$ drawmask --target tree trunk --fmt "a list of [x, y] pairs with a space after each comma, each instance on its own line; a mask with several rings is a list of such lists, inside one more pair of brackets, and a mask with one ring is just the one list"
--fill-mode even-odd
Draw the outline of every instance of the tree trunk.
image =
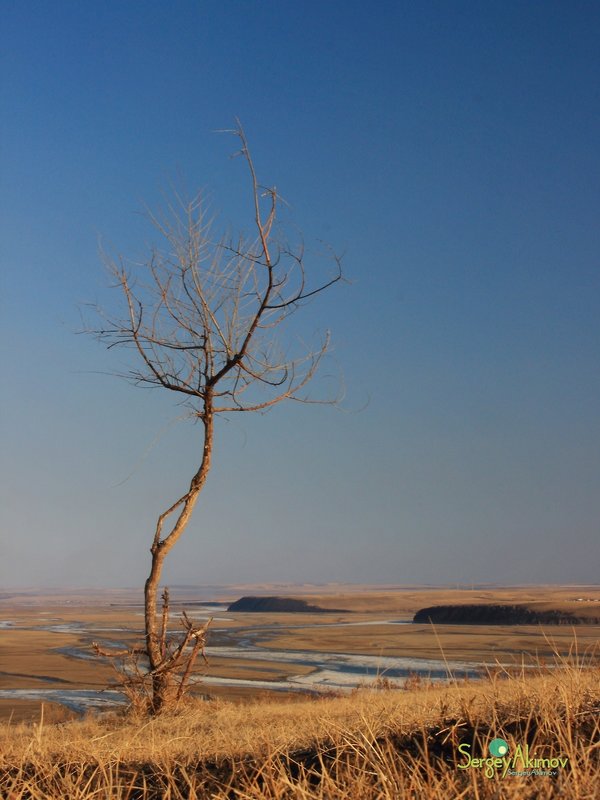
[[187, 526], [198, 498], [210, 470], [213, 441], [213, 430], [214, 420], [212, 406], [212, 394], [207, 390], [203, 417], [204, 429], [204, 444], [201, 464], [193, 478], [188, 492], [177, 505], [184, 505], [171, 531], [162, 541], [157, 534], [151, 548], [152, 559], [150, 573], [145, 584], [145, 644], [152, 680], [152, 695], [151, 712], [157, 714], [168, 704], [174, 689], [174, 681], [169, 669], [156, 673], [165, 658], [161, 645], [161, 638], [158, 626], [159, 618], [157, 604], [157, 598], [164, 560]]
[[151, 713], [154, 715], [159, 714], [169, 703], [174, 692], [173, 681], [171, 675], [166, 672], [152, 676], [152, 688]]

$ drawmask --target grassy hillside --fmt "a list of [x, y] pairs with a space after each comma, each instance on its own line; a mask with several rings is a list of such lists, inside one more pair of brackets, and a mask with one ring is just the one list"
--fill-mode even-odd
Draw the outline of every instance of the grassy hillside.
[[[272, 799], [398, 800], [405, 797], [436, 800], [462, 798], [525, 800], [532, 798], [597, 798], [600, 785], [600, 669], [565, 664], [532, 676], [497, 673], [484, 681], [447, 686], [413, 685], [403, 690], [389, 690], [382, 679], [377, 687], [364, 689], [347, 696], [295, 701], [265, 701], [242, 705], [223, 701], [195, 702], [171, 715], [152, 720], [113, 716], [75, 721], [3, 725], [0, 729], [0, 784], [9, 800], [113, 798], [121, 800]], [[504, 738], [509, 749], [509, 765], [493, 766], [491, 775], [467, 758], [488, 758], [490, 740]], [[557, 774], [511, 774], [526, 771], [518, 757], [548, 759], [546, 771]], [[555, 770], [552, 759], [563, 759]]]

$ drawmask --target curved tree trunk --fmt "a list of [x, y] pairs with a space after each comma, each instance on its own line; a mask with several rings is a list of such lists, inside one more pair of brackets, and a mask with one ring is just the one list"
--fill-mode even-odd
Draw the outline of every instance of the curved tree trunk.
[[[164, 560], [187, 526], [196, 503], [210, 470], [212, 453], [214, 418], [212, 406], [212, 397], [210, 393], [206, 397], [204, 413], [202, 418], [204, 426], [204, 443], [202, 459], [199, 469], [193, 477], [188, 492], [173, 506], [159, 517], [156, 533], [151, 549], [152, 559], [150, 573], [145, 583], [144, 597], [145, 619], [145, 647], [152, 676], [152, 712], [157, 713], [164, 707], [174, 689], [172, 671], [167, 668], [162, 671], [158, 671], [165, 660], [159, 630], [158, 593]], [[164, 520], [180, 505], [184, 505], [170, 533], [163, 539], [159, 538]]]

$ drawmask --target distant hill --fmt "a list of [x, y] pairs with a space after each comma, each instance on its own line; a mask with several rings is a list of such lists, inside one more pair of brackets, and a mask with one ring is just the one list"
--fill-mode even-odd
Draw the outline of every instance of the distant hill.
[[298, 613], [349, 613], [342, 609], [326, 609], [309, 604], [304, 600], [294, 598], [273, 596], [244, 596], [228, 606], [228, 611], [235, 612]]
[[600, 624], [600, 617], [582, 616], [569, 612], [557, 610], [544, 610], [536, 611], [521, 605], [466, 604], [464, 605], [447, 605], [433, 606], [421, 609], [414, 615], [413, 623], [427, 623], [431, 621], [435, 624], [484, 625], [578, 625], [582, 624], [593, 625]]

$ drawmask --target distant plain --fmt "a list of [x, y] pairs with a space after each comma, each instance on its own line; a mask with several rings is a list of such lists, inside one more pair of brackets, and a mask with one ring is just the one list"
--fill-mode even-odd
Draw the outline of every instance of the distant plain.
[[[600, 586], [454, 587], [402, 587], [327, 585], [268, 585], [213, 587], [174, 587], [170, 630], [178, 629], [178, 614], [183, 607], [199, 618], [213, 616], [207, 665], [200, 670], [208, 679], [197, 684], [199, 694], [243, 700], [273, 695], [270, 685], [293, 676], [310, 687], [310, 676], [318, 670], [310, 664], [277, 660], [276, 654], [285, 651], [372, 656], [375, 664], [391, 657], [472, 662], [506, 667], [539, 662], [576, 650], [580, 656], [592, 653], [600, 637], [600, 625], [553, 626], [415, 625], [410, 623], [415, 612], [425, 606], [453, 604], [524, 604], [535, 610], [558, 609], [586, 617], [600, 617]], [[131, 644], [141, 640], [143, 620], [141, 590], [23, 590], [0, 593], [0, 690], [85, 689], [100, 691], [114, 681], [114, 671], [109, 662], [92, 657], [92, 640]], [[300, 597], [322, 608], [345, 609], [331, 614], [246, 613], [226, 611], [228, 603], [249, 594]], [[29, 719], [40, 715], [41, 699], [17, 699], [7, 696], [0, 699], [0, 718]], [[218, 648], [247, 648], [246, 658], [220, 657]], [[54, 708], [55, 715], [69, 713]]]

